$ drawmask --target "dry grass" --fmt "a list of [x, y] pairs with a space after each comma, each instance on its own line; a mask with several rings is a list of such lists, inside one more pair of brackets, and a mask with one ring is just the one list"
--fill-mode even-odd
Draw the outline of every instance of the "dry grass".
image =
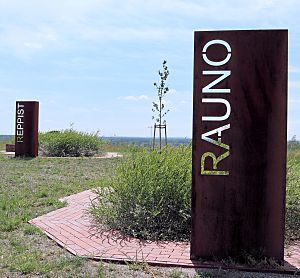
[[[95, 187], [110, 175], [118, 159], [107, 159], [77, 158], [73, 159], [61, 158], [14, 159], [0, 155], [0, 277], [134, 277], [174, 277], [255, 277], [282, 277], [278, 275], [244, 273], [235, 271], [205, 270], [198, 271], [189, 269], [159, 268], [146, 265], [121, 265], [97, 262], [81, 258], [75, 257], [59, 247], [55, 242], [49, 239], [38, 229], [28, 224], [28, 220], [58, 208], [64, 206], [58, 199], [65, 196]], [[5, 145], [1, 141], [0, 148]]]

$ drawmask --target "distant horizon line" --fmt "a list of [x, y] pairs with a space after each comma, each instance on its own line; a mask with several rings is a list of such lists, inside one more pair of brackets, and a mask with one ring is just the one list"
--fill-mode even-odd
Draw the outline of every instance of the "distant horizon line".
[[[154, 137], [146, 136], [98, 136], [101, 138], [152, 138]], [[191, 139], [193, 138], [187, 137], [174, 136], [170, 136], [166, 138], [169, 139]], [[12, 137], [10, 136], [14, 136], [16, 135], [8, 134], [1, 134], [0, 137], [8, 136]], [[162, 138], [164, 138], [163, 135]], [[159, 139], [159, 137], [156, 138]]]

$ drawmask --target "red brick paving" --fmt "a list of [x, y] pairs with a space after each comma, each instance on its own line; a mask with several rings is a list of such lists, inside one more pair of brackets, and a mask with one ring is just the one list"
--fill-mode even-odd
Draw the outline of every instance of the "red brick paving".
[[[99, 233], [92, 225], [91, 218], [86, 211], [92, 201], [97, 195], [90, 190], [66, 197], [60, 200], [68, 202], [68, 206], [51, 212], [29, 221], [31, 224], [40, 228], [51, 238], [74, 255], [111, 261], [135, 261], [146, 262], [152, 265], [210, 268], [230, 268], [255, 271], [255, 269], [240, 265], [230, 266], [214, 262], [205, 262], [193, 261], [189, 259], [190, 249], [188, 242], [158, 242], [142, 241], [131, 237], [121, 238], [117, 233], [111, 232], [103, 232]], [[300, 270], [300, 242], [296, 242], [285, 251], [285, 265], [279, 269], [258, 270], [261, 271], [282, 272], [291, 273]]]

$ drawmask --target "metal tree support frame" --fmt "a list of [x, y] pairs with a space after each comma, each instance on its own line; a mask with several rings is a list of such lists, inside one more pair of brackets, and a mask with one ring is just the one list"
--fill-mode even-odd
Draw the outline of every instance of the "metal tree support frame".
[[256, 258], [268, 257], [282, 262], [284, 257], [285, 192], [286, 174], [287, 96], [287, 70], [288, 34], [287, 30], [245, 30], [243, 31], [207, 31], [195, 32], [193, 107], [193, 163], [191, 257], [193, 259], [240, 257], [250, 255]]
[[160, 139], [159, 143], [160, 149], [161, 151], [161, 142], [162, 144], [161, 139], [162, 138], [161, 133], [163, 128], [165, 132], [164, 136], [165, 134], [164, 140], [165, 138], [165, 145], [167, 145], [167, 137], [166, 124], [156, 124], [155, 122], [154, 126], [154, 130], [153, 143], [153, 150], [155, 149], [155, 145], [156, 133], [156, 129], [159, 129], [159, 141]]
[[[155, 122], [154, 127], [153, 147], [153, 151], [155, 147], [155, 140], [156, 128], [160, 129], [159, 130], [159, 150], [161, 150], [162, 144], [161, 146], [162, 140], [161, 132], [163, 128], [165, 131], [165, 145], [167, 145], [167, 143], [166, 120], [162, 121], [163, 118], [169, 111], [170, 110], [164, 111], [165, 106], [162, 101], [164, 96], [168, 93], [169, 89], [166, 85], [166, 81], [169, 75], [169, 71], [168, 69], [166, 60], [164, 60], [163, 63], [163, 69], [161, 72], [159, 69], [160, 82], [158, 83], [155, 82], [154, 85], [156, 88], [158, 93], [159, 103], [153, 102], [153, 106], [152, 111], [154, 112], [158, 112], [158, 118], [155, 120], [159, 123], [157, 125]], [[153, 115], [152, 119], [155, 119]]]

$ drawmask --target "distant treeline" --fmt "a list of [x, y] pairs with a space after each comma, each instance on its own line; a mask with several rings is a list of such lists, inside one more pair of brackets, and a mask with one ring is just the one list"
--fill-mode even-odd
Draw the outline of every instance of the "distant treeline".
[[[153, 138], [147, 137], [102, 137], [102, 139], [106, 142], [108, 142], [114, 145], [135, 145], [147, 147], [153, 144]], [[191, 139], [189, 138], [179, 138], [171, 137], [166, 139], [168, 144], [173, 146], [177, 146], [182, 144], [187, 145], [190, 143]], [[156, 140], [156, 144], [158, 144], [159, 140], [157, 138]], [[165, 143], [164, 139], [162, 139], [163, 144]]]
[[[151, 145], [153, 139], [149, 137], [119, 137], [116, 136], [112, 137], [101, 137], [102, 140], [106, 142], [110, 143], [114, 145], [130, 145], [147, 146]], [[167, 139], [169, 145], [176, 146], [183, 144], [187, 145], [192, 140], [188, 138], [176, 138], [172, 137]], [[14, 135], [0, 135], [0, 141], [8, 141], [12, 139]], [[158, 142], [158, 140], [155, 141]], [[164, 139], [163, 142], [164, 144]]]
[[[152, 142], [153, 139], [149, 137], [119, 137], [115, 136], [113, 137], [101, 137], [102, 140], [106, 142], [110, 143], [114, 145], [131, 145], [144, 146], [146, 147], [152, 145], [153, 141]], [[167, 139], [169, 145], [175, 146], [182, 145], [180, 144], [188, 145], [192, 139], [188, 138], [179, 138], [171, 137]], [[288, 140], [288, 149], [291, 150], [300, 150], [300, 141], [296, 140], [296, 136], [293, 136], [291, 140]], [[0, 141], [8, 141], [12, 139], [14, 135], [0, 135]], [[157, 144], [158, 143], [158, 139], [157, 138], [156, 143]], [[163, 142], [164, 144], [164, 139]]]
[[288, 141], [288, 150], [300, 150], [300, 142], [296, 139], [296, 135], [294, 135], [291, 140]]
[[8, 141], [12, 139], [13, 139], [14, 136], [12, 135], [0, 135], [0, 141]]

